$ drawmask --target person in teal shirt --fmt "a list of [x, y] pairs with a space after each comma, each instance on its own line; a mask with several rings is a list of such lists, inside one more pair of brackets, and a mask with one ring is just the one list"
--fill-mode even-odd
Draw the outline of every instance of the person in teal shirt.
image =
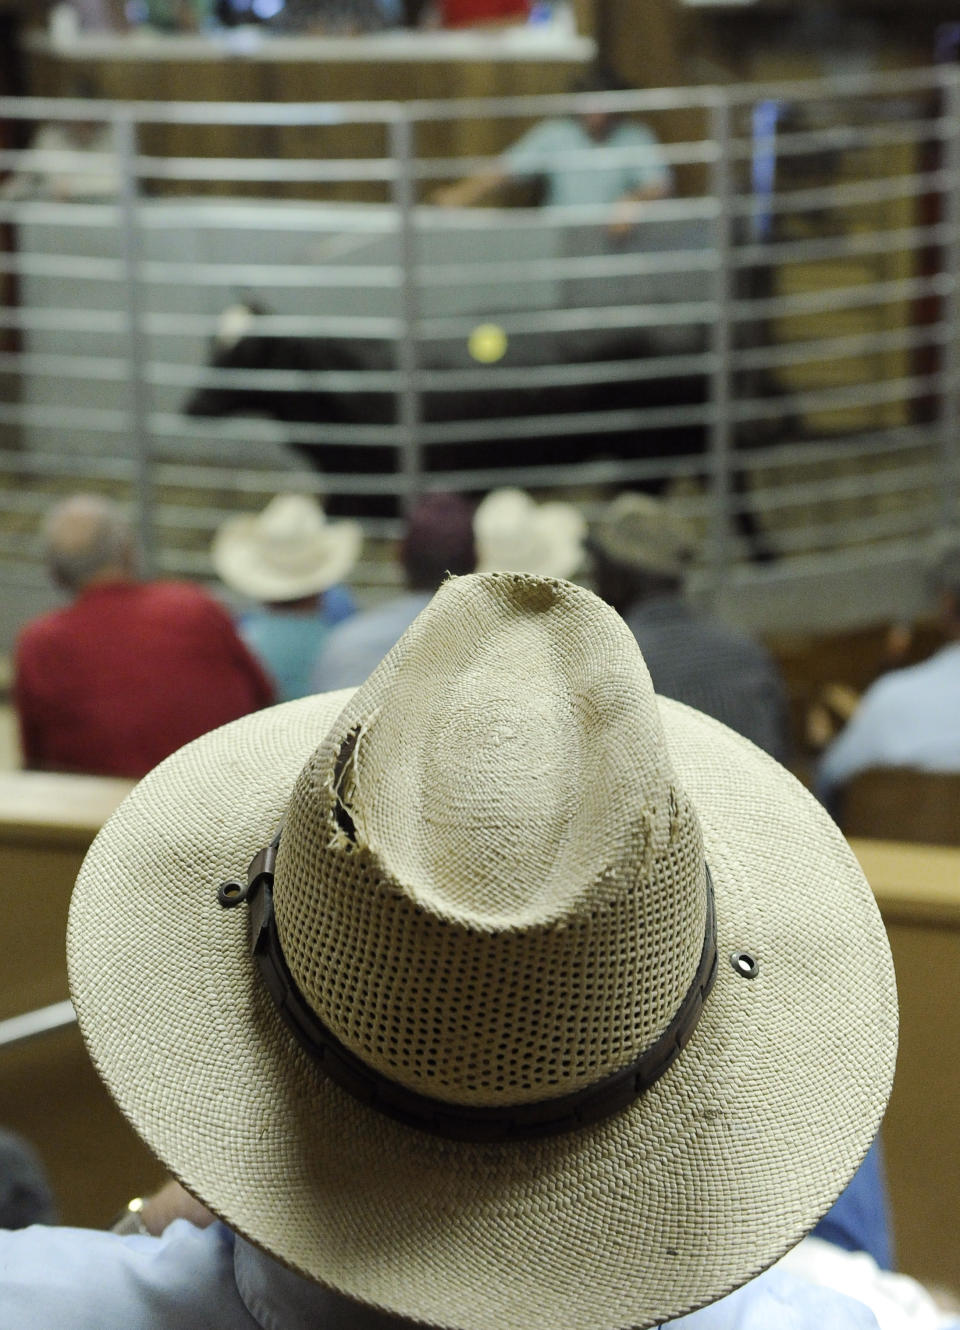
[[331, 628], [356, 612], [353, 597], [343, 582], [356, 560], [363, 540], [358, 523], [345, 521], [328, 523], [319, 502], [309, 496], [292, 494], [276, 496], [260, 515], [238, 515], [221, 524], [210, 553], [217, 572], [226, 587], [259, 603], [239, 616], [237, 626], [242, 638], [273, 678], [279, 701], [289, 701], [311, 693], [313, 671]]
[[[543, 204], [549, 208], [604, 207], [611, 209], [607, 228], [613, 235], [624, 235], [636, 219], [636, 205], [670, 195], [674, 188], [674, 177], [656, 135], [648, 125], [605, 110], [586, 110], [575, 116], [550, 118], [535, 124], [506, 150], [493, 168], [434, 191], [433, 201], [441, 206], [464, 207], [489, 201], [506, 183], [543, 180]], [[627, 85], [610, 71], [599, 69], [577, 81], [570, 90], [577, 93], [623, 91]]]

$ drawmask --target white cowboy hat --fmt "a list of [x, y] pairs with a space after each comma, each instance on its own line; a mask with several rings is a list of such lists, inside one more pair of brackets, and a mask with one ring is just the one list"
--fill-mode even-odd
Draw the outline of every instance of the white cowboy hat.
[[583, 544], [587, 530], [586, 521], [574, 506], [561, 502], [536, 503], [525, 491], [514, 488], [504, 488], [490, 492], [479, 504], [474, 516], [474, 530], [477, 552], [477, 568], [478, 572], [513, 571], [551, 577], [569, 578], [583, 562]]
[[297, 494], [282, 494], [274, 497], [260, 514], [229, 517], [216, 532], [210, 554], [216, 573], [229, 588], [261, 602], [277, 602], [298, 599], [324, 590], [346, 577], [358, 558], [362, 542], [362, 528], [354, 521], [327, 522], [321, 505], [312, 497]]
[[883, 1115], [895, 1063], [897, 1007], [890, 951], [874, 899], [848, 846], [818, 802], [766, 754], [705, 715], [655, 695], [637, 646], [622, 620], [590, 591], [559, 581], [501, 574], [450, 579], [363, 686], [263, 710], [188, 744], [142, 781], [98, 835], [78, 877], [68, 928], [69, 978], [82, 1030], [98, 1071], [131, 1123], [182, 1183], [228, 1223], [291, 1268], [362, 1303], [427, 1324], [470, 1330], [596, 1330], [651, 1326], [724, 1295], [775, 1261], [826, 1211], [859, 1164]]

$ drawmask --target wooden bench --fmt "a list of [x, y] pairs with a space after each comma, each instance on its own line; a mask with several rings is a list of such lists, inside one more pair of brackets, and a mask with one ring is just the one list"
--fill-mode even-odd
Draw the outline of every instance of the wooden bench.
[[910, 768], [872, 768], [858, 775], [839, 792], [837, 820], [847, 836], [930, 844], [960, 846], [960, 773], [925, 772]]
[[[65, 952], [66, 919], [72, 887], [84, 855], [100, 827], [131, 787], [128, 781], [26, 772], [0, 772], [0, 916], [4, 921], [4, 952], [0, 975], [0, 1021], [68, 998]], [[116, 1109], [92, 1067], [76, 1025], [0, 1050], [0, 1124], [20, 1132], [36, 1145], [49, 1170], [64, 1222], [104, 1227], [129, 1196], [154, 1187], [163, 1177], [162, 1169]]]
[[960, 849], [854, 838], [850, 841], [876, 897], [887, 928], [896, 969], [900, 1006], [900, 1045], [895, 1083], [883, 1130], [893, 1214], [895, 1247], [898, 1267], [920, 1279], [960, 1290], [960, 961]]

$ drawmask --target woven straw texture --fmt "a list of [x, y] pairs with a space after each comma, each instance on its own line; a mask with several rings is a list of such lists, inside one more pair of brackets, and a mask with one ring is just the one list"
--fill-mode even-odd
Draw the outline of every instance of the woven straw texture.
[[[776, 762], [713, 720], [654, 695], [635, 644], [617, 616], [589, 593], [569, 585], [507, 575], [452, 580], [362, 689], [293, 702], [228, 725], [175, 754], [138, 786], [97, 838], [80, 875], [71, 910], [68, 945], [72, 989], [93, 1060], [126, 1115], [176, 1176], [229, 1223], [294, 1268], [359, 1300], [426, 1323], [470, 1330], [645, 1328], [724, 1295], [781, 1256], [835, 1200], [872, 1140], [890, 1091], [896, 1042], [896, 1000], [890, 952], [872, 895], [840, 834], [814, 800]], [[703, 852], [715, 881], [719, 976], [689, 1046], [665, 1076], [630, 1108], [589, 1129], [539, 1142], [479, 1145], [438, 1140], [367, 1110], [326, 1079], [298, 1049], [261, 989], [248, 954], [246, 911], [218, 908], [216, 883], [239, 875], [285, 817], [275, 892], [280, 938], [303, 991], [344, 1042], [394, 1079], [439, 1098], [466, 1103], [520, 1102], [568, 1092], [631, 1060], [665, 1025], [694, 972], [704, 932]], [[760, 958], [758, 978], [740, 978], [727, 958], [742, 949]]]

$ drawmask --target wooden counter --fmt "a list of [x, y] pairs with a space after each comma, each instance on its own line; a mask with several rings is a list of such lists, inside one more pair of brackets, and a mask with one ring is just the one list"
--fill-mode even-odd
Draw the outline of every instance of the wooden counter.
[[[68, 995], [65, 956], [65, 932], [70, 893], [82, 860], [94, 836], [132, 786], [129, 781], [28, 772], [0, 773], [0, 917], [3, 921], [3, 964], [0, 968], [0, 1019], [64, 1000]], [[0, 1124], [18, 1131], [35, 1143], [50, 1173], [63, 1222], [104, 1226], [131, 1195], [153, 1188], [164, 1176], [157, 1162], [120, 1115], [92, 1067], [76, 1025], [0, 1050]]]
[[897, 975], [900, 1009], [900, 1042], [896, 1078], [883, 1129], [893, 1213], [895, 1247], [899, 1268], [922, 1280], [943, 1284], [960, 1293], [960, 1135], [957, 1125], [960, 1108], [960, 849], [855, 839], [850, 842], [875, 893], [887, 927]]
[[[68, 49], [54, 47], [44, 35], [26, 41], [27, 86], [32, 95], [67, 95], [79, 75], [91, 81], [101, 97], [120, 100], [298, 103], [506, 97], [562, 93], [589, 62], [595, 49], [592, 39], [574, 34], [545, 35], [532, 27], [489, 32], [399, 32], [347, 38], [248, 39], [178, 36], [84, 36]], [[350, 159], [380, 158], [390, 152], [382, 125], [336, 123], [322, 126], [148, 125], [140, 133], [141, 148], [149, 156]], [[498, 153], [530, 126], [530, 120], [486, 116], [469, 119], [453, 117], [420, 127], [414, 152], [423, 157], [485, 156]], [[377, 182], [351, 181], [326, 184], [277, 184], [163, 181], [153, 192], [383, 201], [387, 187]]]

